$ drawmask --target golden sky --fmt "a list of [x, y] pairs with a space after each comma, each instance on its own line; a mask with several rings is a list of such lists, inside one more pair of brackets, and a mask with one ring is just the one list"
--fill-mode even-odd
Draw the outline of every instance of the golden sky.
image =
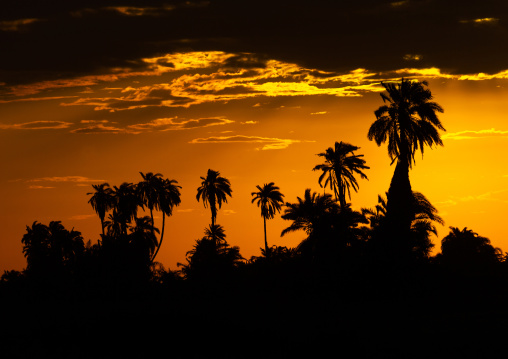
[[[153, 172], [178, 181], [182, 188], [182, 202], [166, 222], [165, 239], [157, 259], [173, 270], [210, 223], [210, 213], [194, 196], [209, 167], [231, 181], [233, 195], [218, 213], [217, 222], [225, 227], [228, 243], [239, 246], [245, 258], [260, 254], [259, 248], [263, 246], [263, 223], [258, 206], [251, 204], [251, 193], [260, 185], [274, 181], [290, 203], [303, 195], [306, 188], [321, 192], [318, 182], [319, 173], [311, 171], [322, 160], [316, 155], [340, 140], [359, 146], [370, 170], [365, 171], [370, 180], [359, 180], [360, 191], [352, 194], [352, 208], [374, 207], [378, 195], [387, 191], [393, 171], [385, 146], [379, 147], [367, 139], [368, 128], [375, 119], [374, 112], [382, 103], [380, 82], [409, 77], [427, 81], [435, 99], [446, 111], [439, 116], [447, 131], [441, 135], [445, 146], [426, 150], [424, 157], [418, 156], [410, 176], [413, 189], [422, 192], [438, 209], [445, 222], [434, 242], [437, 247], [450, 226], [467, 227], [490, 239], [495, 246], [508, 250], [508, 230], [504, 224], [508, 199], [508, 131], [507, 120], [508, 70], [491, 60], [476, 68], [456, 52], [456, 67], [450, 67], [450, 58], [438, 58], [445, 50], [428, 54], [426, 45], [401, 48], [398, 53], [379, 53], [379, 65], [396, 56], [396, 66], [375, 65], [363, 56], [359, 45], [357, 66], [351, 65], [339, 50], [329, 54], [339, 65], [334, 69], [319, 51], [312, 57], [304, 47], [300, 59], [293, 47], [284, 52], [273, 44], [261, 51], [256, 38], [245, 44], [219, 37], [212, 41], [193, 33], [179, 34], [177, 46], [157, 51], [142, 47], [125, 54], [124, 39], [118, 42], [89, 44], [88, 64], [80, 61], [78, 47], [72, 47], [66, 60], [59, 48], [50, 59], [41, 54], [41, 63], [32, 64], [23, 55], [25, 50], [12, 45], [19, 55], [17, 68], [11, 58], [0, 61], [0, 142], [1, 150], [0, 269], [22, 269], [25, 265], [21, 242], [26, 226], [38, 221], [47, 224], [53, 220], [61, 220], [66, 228], [80, 230], [86, 240], [98, 241], [101, 222], [87, 202], [93, 185], [107, 181], [111, 186], [141, 180], [140, 172]], [[0, 37], [12, 41], [35, 36], [33, 26], [48, 26], [67, 15], [79, 23], [104, 12], [121, 26], [134, 19], [161, 19], [177, 11], [196, 12], [213, 9], [214, 1], [146, 6], [110, 6], [68, 9], [42, 16], [35, 13], [19, 14], [13, 11], [0, 22]], [[493, 32], [493, 28], [504, 31], [502, 16], [470, 13], [458, 16], [453, 22], [461, 32]], [[279, 233], [288, 225], [278, 216], [267, 224], [269, 245], [296, 246], [305, 234], [294, 233], [281, 238]], [[412, 1], [385, 2], [384, 12], [412, 11]], [[116, 49], [121, 61], [99, 56], [95, 47]], [[291, 44], [295, 37], [286, 34], [284, 44]], [[243, 48], [252, 45], [252, 51]]]

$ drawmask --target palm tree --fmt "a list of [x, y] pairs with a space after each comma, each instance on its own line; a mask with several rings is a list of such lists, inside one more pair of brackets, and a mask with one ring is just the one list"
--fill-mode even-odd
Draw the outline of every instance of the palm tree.
[[223, 226], [216, 224], [215, 225], [211, 225], [207, 228], [205, 230], [205, 238], [213, 241], [217, 247], [220, 243], [225, 243], [226, 239], [225, 231]]
[[75, 269], [78, 262], [78, 258], [83, 255], [85, 249], [83, 239], [80, 232], [73, 229], [70, 231], [64, 228], [60, 221], [53, 221], [47, 226], [37, 222], [33, 222], [32, 227], [26, 226], [27, 233], [22, 237], [23, 252], [27, 260], [27, 271], [31, 274], [40, 275], [48, 279], [64, 271], [70, 272]]
[[115, 209], [120, 220], [122, 228], [122, 232], [126, 237], [127, 233], [127, 224], [131, 223], [132, 219], [136, 218], [137, 214], [138, 208], [143, 206], [136, 191], [136, 185], [130, 183], [124, 182], [120, 187], [114, 186]]
[[[437, 214], [437, 210], [422, 193], [413, 191], [413, 206], [410, 212], [414, 213], [414, 218], [411, 223], [410, 230], [410, 246], [413, 253], [420, 259], [429, 257], [431, 249], [435, 246], [430, 239], [431, 234], [437, 235], [437, 230], [434, 223], [444, 225], [443, 219]], [[374, 209], [362, 208], [362, 212], [367, 218], [370, 224], [369, 235], [372, 235], [373, 231], [378, 230], [383, 225], [387, 215], [387, 202], [385, 197], [378, 195], [378, 203]]]
[[323, 228], [323, 223], [328, 214], [338, 212], [339, 209], [336, 203], [332, 199], [330, 194], [321, 195], [314, 192], [311, 194], [310, 189], [305, 190], [304, 198], [297, 197], [297, 203], [285, 203], [286, 208], [281, 218], [285, 220], [290, 220], [294, 222], [280, 233], [282, 237], [288, 233], [300, 230], [304, 230], [308, 236], [312, 236]]
[[493, 247], [489, 239], [478, 235], [477, 233], [466, 227], [461, 230], [456, 227], [450, 227], [450, 233], [442, 239], [441, 248], [442, 254], [436, 256], [440, 262], [455, 269], [468, 272], [486, 269], [491, 266], [495, 265], [501, 261], [502, 255], [501, 249]]
[[[317, 155], [325, 158], [325, 163], [315, 166], [312, 170], [321, 170], [322, 174], [319, 178], [319, 183], [321, 187], [329, 186], [334, 192], [336, 200], [339, 201], [341, 208], [346, 207], [346, 200], [345, 198], [346, 192], [351, 200], [350, 191], [351, 186], [355, 191], [358, 191], [358, 184], [354, 174], [359, 174], [364, 179], [368, 179], [362, 170], [371, 168], [365, 165], [365, 160], [362, 159], [363, 155], [355, 155], [354, 152], [360, 148], [341, 141], [342, 142], [335, 142], [335, 148], [330, 147], [324, 152]], [[326, 178], [324, 186], [320, 183]]]
[[352, 210], [349, 203], [343, 209], [332, 198], [330, 194], [319, 195], [315, 192], [311, 194], [310, 189], [306, 189], [304, 199], [297, 197], [297, 204], [286, 203], [286, 208], [282, 218], [286, 220], [293, 220], [292, 224], [281, 232], [281, 236], [294, 231], [303, 230], [307, 233], [308, 237], [301, 242], [297, 248], [297, 252], [314, 259], [333, 259], [355, 244], [359, 243], [360, 236], [363, 232], [363, 229], [359, 227], [359, 223], [366, 223], [365, 216], [361, 213]]
[[113, 190], [110, 188], [108, 183], [105, 183], [97, 185], [92, 185], [95, 191], [91, 193], [87, 193], [87, 195], [92, 195], [88, 202], [96, 212], [100, 218], [101, 222], [102, 234], [104, 237], [104, 222], [105, 216], [107, 211], [113, 208], [115, 203], [114, 199]]
[[165, 216], [172, 216], [174, 206], [178, 206], [181, 202], [180, 196], [180, 192], [181, 186], [177, 185], [178, 182], [175, 180], [164, 179], [160, 184], [162, 188], [159, 194], [158, 200], [159, 200], [158, 206], [161, 211], [163, 216], [162, 221], [162, 228], [160, 236], [160, 240], [157, 248], [151, 259], [152, 263], [154, 261], [158, 253], [162, 243], [164, 237], [165, 223]]
[[180, 192], [181, 186], [177, 186], [178, 181], [172, 180], [164, 179], [160, 173], [154, 174], [150, 172], [145, 174], [141, 172], [140, 173], [143, 179], [137, 186], [138, 195], [141, 201], [150, 211], [151, 224], [153, 229], [155, 229], [153, 215], [153, 210], [160, 210], [163, 215], [162, 229], [156, 251], [154, 252], [151, 260], [154, 260], [159, 250], [163, 240], [165, 225], [165, 215], [171, 216], [174, 205], [178, 206], [181, 202], [180, 197]]
[[438, 129], [445, 131], [437, 115], [437, 112], [443, 113], [441, 106], [432, 101], [433, 97], [426, 81], [421, 82], [402, 79], [400, 83], [381, 83], [387, 93], [382, 93], [381, 96], [385, 104], [375, 111], [376, 120], [369, 129], [368, 134], [369, 140], [374, 140], [379, 147], [383, 142], [388, 142], [388, 153], [392, 163], [397, 162], [388, 193], [387, 204], [387, 215], [393, 222], [392, 227], [398, 231], [397, 237], [405, 236], [409, 230], [414, 214], [408, 209], [412, 207], [413, 196], [409, 179], [409, 170], [415, 161], [414, 157], [417, 150], [420, 150], [423, 156], [425, 146], [443, 145]]
[[153, 227], [151, 218], [147, 216], [139, 218], [135, 218], [135, 225], [130, 226], [129, 242], [132, 243], [135, 248], [139, 250], [143, 257], [144, 257], [148, 260], [150, 260], [157, 246], [158, 242], [155, 233], [159, 233], [158, 229]]
[[160, 173], [154, 174], [151, 172], [147, 173], [146, 175], [141, 172], [140, 174], [144, 180], [138, 183], [136, 188], [141, 201], [149, 209], [152, 227], [154, 227], [153, 212], [154, 209], [157, 210], [159, 209], [159, 202], [160, 192], [162, 180], [162, 176]]
[[261, 208], [261, 215], [264, 220], [264, 230], [265, 252], [266, 255], [269, 256], [269, 248], [267, 242], [266, 224], [266, 220], [274, 218], [276, 212], [279, 213], [283, 204], [283, 199], [284, 195], [279, 192], [279, 187], [275, 186], [273, 181], [269, 183], [265, 184], [261, 187], [257, 185], [258, 192], [253, 192], [250, 194], [254, 197], [250, 203], [254, 203], [257, 199], [257, 206]]
[[206, 178], [200, 177], [202, 180], [201, 186], [197, 189], [197, 193], [196, 197], [197, 201], [202, 200], [206, 209], [208, 203], [211, 210], [211, 222], [212, 228], [215, 224], [215, 220], [217, 215], [217, 204], [220, 209], [223, 202], [227, 202], [227, 196], [231, 196], [232, 191], [230, 183], [226, 178], [220, 176], [220, 172], [209, 169]]
[[[197, 240], [192, 250], [186, 253], [187, 264], [177, 263], [178, 267], [182, 267], [181, 271], [186, 279], [191, 279], [203, 280], [208, 284], [227, 279], [238, 265], [242, 263], [244, 259], [240, 253], [239, 247], [235, 246], [230, 247], [225, 238], [226, 236], [223, 227], [219, 225], [214, 225], [205, 229], [205, 236]], [[220, 241], [216, 240], [220, 237]]]
[[104, 239], [118, 239], [124, 234], [123, 229], [123, 222], [122, 224], [123, 217], [120, 216], [119, 212], [115, 209], [113, 209], [112, 213], [109, 213], [108, 220], [104, 222], [104, 226], [106, 230], [106, 236], [103, 236]]

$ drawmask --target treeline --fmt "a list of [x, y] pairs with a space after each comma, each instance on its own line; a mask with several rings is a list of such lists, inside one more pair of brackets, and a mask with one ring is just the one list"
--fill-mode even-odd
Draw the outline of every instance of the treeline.
[[[239, 247], [228, 244], [225, 228], [217, 223], [218, 212], [233, 194], [230, 181], [217, 171], [208, 170], [196, 192], [196, 197], [211, 213], [210, 224], [175, 270], [165, 269], [156, 259], [163, 240], [170, 232], [166, 223], [180, 202], [181, 188], [176, 180], [164, 178], [162, 174], [142, 173], [140, 182], [111, 186], [107, 183], [94, 185], [88, 200], [101, 221], [102, 232], [97, 243], [85, 242], [79, 231], [67, 229], [58, 221], [30, 224], [21, 240], [27, 265], [23, 271], [5, 271], [0, 280], [0, 301], [6, 314], [0, 333], [3, 351], [9, 357], [150, 357], [164, 354], [187, 358], [200, 357], [323, 357], [338, 351], [353, 357], [403, 357], [420, 358], [492, 353], [491, 341], [503, 340], [506, 330], [498, 331], [495, 323], [508, 320], [508, 312], [500, 310], [508, 297], [508, 256], [472, 229], [452, 227], [441, 241], [441, 252], [432, 257], [433, 237], [438, 235], [436, 226], [445, 224], [436, 209], [423, 194], [412, 189], [409, 178], [416, 151], [442, 144], [439, 132], [445, 130], [436, 114], [444, 111], [433, 99], [426, 83], [404, 79], [395, 83], [382, 83], [386, 91], [381, 94], [384, 104], [375, 111], [376, 120], [369, 129], [367, 137], [380, 145], [387, 142], [389, 156], [396, 165], [389, 189], [372, 208], [352, 209], [350, 193], [359, 190], [359, 180], [368, 180], [368, 166], [357, 146], [341, 141], [317, 155], [324, 160], [312, 169], [320, 172], [319, 185], [325, 189], [323, 194], [306, 189], [295, 201], [284, 201], [284, 195], [274, 181], [256, 186], [251, 198], [264, 220], [264, 245], [258, 256], [243, 258]], [[267, 222], [279, 214], [289, 224], [280, 235], [303, 230], [307, 237], [295, 248], [271, 245], [266, 233]], [[161, 229], [154, 226], [154, 212], [162, 213]], [[429, 345], [429, 337], [440, 338], [438, 342]]]
[[[441, 254], [430, 256], [433, 245], [431, 238], [437, 234], [436, 226], [445, 224], [436, 209], [423, 194], [412, 190], [409, 175], [417, 150], [423, 151], [425, 146], [443, 145], [438, 130], [445, 130], [436, 114], [444, 111], [433, 99], [427, 83], [404, 79], [396, 83], [382, 83], [386, 91], [381, 94], [384, 104], [375, 111], [376, 120], [369, 129], [367, 137], [380, 145], [387, 142], [389, 156], [396, 165], [390, 186], [384, 197], [380, 195], [375, 207], [353, 210], [350, 203], [351, 191], [359, 191], [358, 178], [368, 180], [366, 163], [358, 147], [341, 141], [317, 155], [324, 160], [312, 169], [321, 172], [318, 184], [326, 190], [322, 195], [308, 190], [293, 203], [284, 201], [284, 196], [274, 182], [258, 185], [252, 195], [252, 203], [256, 203], [264, 220], [264, 245], [260, 255], [247, 259], [242, 256], [238, 247], [228, 245], [225, 229], [217, 223], [218, 212], [232, 194], [231, 182], [210, 168], [195, 195], [211, 211], [211, 224], [186, 256], [186, 263], [179, 263], [179, 270], [165, 270], [156, 259], [166, 231], [166, 219], [180, 203], [180, 187], [176, 180], [164, 178], [160, 173], [141, 173], [140, 183], [126, 183], [112, 187], [107, 183], [93, 185], [93, 192], [89, 193], [89, 202], [101, 221], [102, 232], [97, 243], [85, 242], [79, 231], [65, 229], [59, 220], [46, 225], [34, 221], [21, 240], [28, 266], [22, 272], [5, 271], [1, 282], [32, 280], [38, 283], [76, 283], [80, 285], [96, 283], [109, 287], [113, 283], [124, 285], [173, 282], [183, 280], [206, 282], [223, 280], [239, 273], [262, 271], [275, 266], [330, 273], [353, 273], [380, 267], [400, 269], [430, 264], [469, 274], [494, 270], [507, 260], [500, 249], [492, 246], [489, 240], [468, 229], [450, 228], [450, 233], [443, 238]], [[282, 211], [282, 218], [291, 224], [280, 234], [303, 230], [307, 236], [296, 248], [269, 246], [266, 231], [267, 221]], [[154, 212], [162, 213], [162, 228], [156, 228], [154, 224]], [[150, 216], [137, 216], [141, 210]]]

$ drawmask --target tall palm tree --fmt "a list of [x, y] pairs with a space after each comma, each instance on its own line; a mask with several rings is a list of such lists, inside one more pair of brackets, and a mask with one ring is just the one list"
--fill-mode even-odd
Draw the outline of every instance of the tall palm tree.
[[104, 226], [105, 226], [104, 222], [105, 216], [107, 211], [113, 208], [115, 203], [113, 190], [110, 188], [108, 183], [104, 183], [97, 185], [92, 185], [95, 191], [96, 192], [87, 193], [87, 195], [92, 195], [88, 202], [97, 213], [101, 221], [102, 234], [104, 237]]
[[231, 196], [232, 191], [230, 183], [228, 179], [221, 177], [219, 172], [209, 169], [206, 178], [200, 177], [202, 180], [201, 186], [197, 189], [197, 193], [196, 197], [197, 201], [202, 200], [206, 209], [208, 203], [211, 210], [211, 222], [212, 228], [215, 224], [215, 220], [217, 215], [217, 204], [220, 209], [223, 202], [227, 202], [227, 196]]
[[279, 191], [279, 187], [275, 186], [274, 182], [269, 182], [271, 183], [265, 184], [261, 188], [258, 184], [256, 187], [258, 190], [257, 192], [253, 192], [250, 194], [254, 197], [250, 203], [257, 201], [257, 206], [261, 208], [261, 215], [264, 220], [264, 230], [265, 252], [266, 255], [269, 256], [269, 248], [267, 242], [266, 224], [266, 220], [274, 218], [276, 212], [279, 213], [284, 203], [283, 199], [284, 195]]
[[[351, 200], [350, 191], [351, 186], [356, 192], [358, 189], [358, 184], [354, 174], [360, 175], [364, 179], [368, 179], [362, 170], [369, 169], [365, 164], [365, 160], [362, 159], [363, 155], [357, 155], [353, 152], [360, 148], [341, 141], [342, 142], [335, 142], [334, 148], [330, 147], [324, 152], [317, 155], [325, 158], [325, 163], [315, 166], [312, 170], [321, 170], [322, 174], [319, 178], [319, 183], [321, 187], [329, 186], [334, 192], [336, 200], [339, 201], [341, 208], [345, 208], [346, 204], [346, 192]], [[322, 181], [326, 178], [324, 186], [322, 185]]]
[[397, 237], [404, 236], [409, 230], [414, 214], [408, 209], [412, 207], [413, 196], [409, 179], [409, 170], [415, 161], [414, 156], [419, 149], [423, 155], [425, 146], [443, 145], [440, 135], [439, 130], [445, 131], [436, 113], [443, 113], [442, 107], [433, 101], [433, 97], [426, 81], [421, 82], [401, 79], [400, 83], [381, 83], [387, 92], [380, 94], [385, 104], [375, 111], [376, 120], [369, 129], [368, 134], [369, 140], [374, 140], [379, 147], [383, 142], [388, 142], [388, 153], [392, 163], [397, 162], [388, 193], [387, 200], [387, 215], [393, 222], [393, 228], [400, 228]]
[[181, 186], [177, 185], [178, 181], [174, 180], [165, 179], [159, 183], [161, 187], [159, 192], [158, 201], [158, 206], [161, 211], [163, 216], [162, 221], [162, 228], [160, 236], [160, 240], [157, 248], [151, 259], [152, 263], [154, 261], [158, 253], [162, 243], [164, 237], [165, 223], [165, 217], [172, 215], [174, 206], [178, 206], [181, 202], [180, 196], [180, 192]]
[[142, 203], [149, 209], [152, 227], [154, 229], [153, 210], [157, 210], [160, 208], [159, 203], [160, 192], [162, 188], [161, 184], [162, 182], [162, 174], [158, 173], [154, 174], [151, 172], [145, 174], [141, 172], [140, 173], [144, 181], [139, 182], [136, 187], [138, 194]]
[[153, 215], [153, 210], [160, 210], [163, 216], [162, 229], [158, 243], [157, 248], [153, 254], [151, 260], [154, 260], [159, 250], [163, 240], [165, 225], [165, 215], [171, 216], [173, 207], [180, 204], [180, 192], [181, 186], [176, 185], [178, 182], [174, 180], [164, 179], [160, 173], [154, 174], [151, 172], [144, 174], [140, 172], [143, 179], [137, 186], [138, 195], [142, 203], [150, 210], [150, 214], [152, 229], [155, 230]]

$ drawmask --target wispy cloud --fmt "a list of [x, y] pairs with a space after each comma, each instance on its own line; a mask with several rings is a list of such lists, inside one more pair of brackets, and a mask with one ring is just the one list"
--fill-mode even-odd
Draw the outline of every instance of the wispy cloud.
[[[455, 75], [444, 73], [438, 68], [433, 67], [431, 68], [409, 68], [401, 69], [394, 72], [399, 76], [400, 81], [400, 75], [409, 76], [416, 76], [420, 78], [439, 78], [456, 80], [463, 81], [469, 80], [470, 81], [477, 81], [499, 79], [508, 79], [508, 70], [501, 71], [497, 73], [490, 74], [482, 73], [471, 74], [461, 75]], [[387, 74], [383, 74], [386, 76]]]
[[52, 189], [56, 187], [51, 186], [47, 186], [35, 185], [31, 185], [27, 188], [32, 189]]
[[194, 209], [177, 209], [176, 211], [180, 213], [189, 213], [194, 211]]
[[310, 114], [312, 115], [323, 115], [329, 113], [326, 111], [319, 111], [321, 112], [316, 112]]
[[0, 31], [13, 32], [26, 31], [29, 25], [42, 20], [34, 18], [25, 18], [27, 19], [22, 19], [7, 21], [0, 21]]
[[440, 137], [444, 140], [448, 139], [455, 140], [464, 140], [484, 138], [500, 137], [504, 138], [508, 137], [508, 131], [496, 130], [493, 128], [489, 129], [481, 130], [476, 131], [470, 130], [461, 131], [453, 133], [447, 133]]
[[101, 123], [99, 124], [94, 124], [89, 126], [83, 127], [70, 131], [71, 133], [82, 134], [138, 134], [142, 131], [127, 128], [123, 128], [112, 126], [108, 126]]
[[137, 124], [128, 126], [128, 128], [137, 131], [159, 131], [182, 130], [200, 128], [214, 126], [224, 125], [234, 123], [234, 121], [228, 119], [223, 117], [216, 117], [193, 119], [180, 119], [177, 117], [172, 118], [164, 118], [153, 120], [147, 123], [141, 124]]
[[75, 95], [73, 96], [58, 96], [38, 97], [33, 97], [17, 98], [13, 98], [6, 100], [0, 100], [0, 103], [5, 103], [24, 102], [28, 102], [45, 101], [58, 100], [75, 98], [80, 97]]
[[291, 139], [287, 139], [273, 138], [253, 136], [236, 135], [234, 136], [223, 136], [193, 139], [190, 143], [197, 144], [208, 144], [215, 143], [213, 144], [224, 143], [260, 143], [265, 145], [256, 149], [261, 150], [265, 150], [284, 149], [295, 143], [308, 142], [315, 142], [313, 141], [304, 141]]
[[423, 56], [419, 54], [405, 54], [403, 57], [404, 60], [407, 61], [419, 61], [423, 59]]
[[26, 181], [27, 182], [67, 182], [82, 183], [86, 183], [105, 182], [105, 180], [93, 179], [87, 177], [81, 176], [55, 176], [53, 177], [43, 177], [31, 179]]
[[169, 5], [165, 5], [161, 7], [145, 7], [123, 6], [118, 6], [106, 7], [103, 9], [116, 12], [122, 15], [129, 16], [159, 16], [165, 12], [174, 10], [174, 7]]
[[59, 121], [34, 121], [30, 122], [15, 124], [0, 124], [0, 128], [5, 130], [9, 129], [18, 130], [37, 130], [60, 129], [65, 129], [70, 127], [74, 123]]
[[503, 200], [503, 196], [507, 197], [506, 196], [508, 190], [499, 190], [497, 191], [490, 191], [483, 193], [474, 195], [474, 194], [458, 197], [454, 196], [444, 201], [436, 202], [435, 201], [435, 205], [440, 208], [444, 208], [451, 207], [459, 205], [470, 202], [483, 201], [497, 202], [508, 203], [508, 198]]
[[389, 4], [393, 7], [400, 7], [408, 4], [410, 2], [407, 0], [403, 0], [405, 1], [400, 1], [392, 2]]
[[491, 25], [496, 24], [499, 22], [499, 18], [490, 17], [487, 17], [483, 18], [479, 18], [467, 20], [461, 20], [458, 22], [466, 24], [483, 25]]

